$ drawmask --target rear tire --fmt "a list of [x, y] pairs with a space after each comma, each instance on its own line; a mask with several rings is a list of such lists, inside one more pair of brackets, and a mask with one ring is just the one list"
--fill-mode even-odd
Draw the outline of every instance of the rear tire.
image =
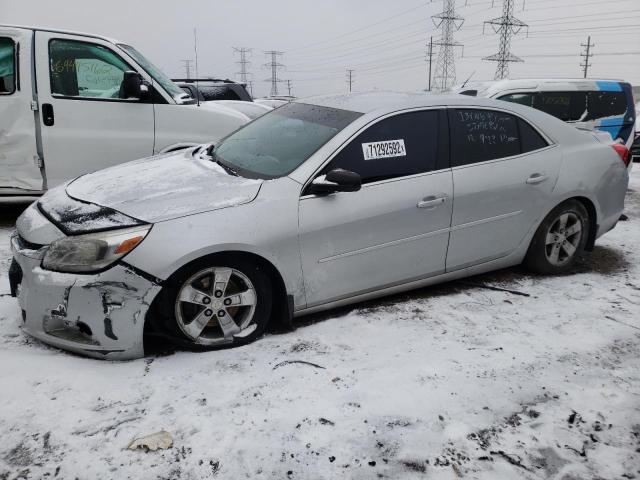
[[568, 200], [554, 208], [545, 218], [538, 228], [533, 238], [524, 261], [525, 266], [536, 273], [547, 274], [559, 274], [564, 273], [571, 269], [577, 259], [584, 251], [588, 238], [591, 220], [587, 211], [583, 204], [576, 200]]
[[150, 319], [152, 330], [170, 339], [172, 343], [188, 349], [202, 351], [239, 346], [253, 342], [264, 333], [271, 315], [273, 295], [270, 278], [258, 265], [249, 262], [245, 259], [222, 255], [213, 255], [194, 263], [180, 271], [169, 280], [154, 303], [151, 312]]

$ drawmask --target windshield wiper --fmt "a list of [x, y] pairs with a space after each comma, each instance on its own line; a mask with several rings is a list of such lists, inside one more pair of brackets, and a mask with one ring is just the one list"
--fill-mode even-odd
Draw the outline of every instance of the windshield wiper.
[[215, 146], [212, 144], [207, 148], [206, 153], [211, 157], [211, 161], [219, 165], [229, 174], [233, 176], [240, 176], [235, 170], [225, 163], [224, 163], [218, 158], [214, 152]]

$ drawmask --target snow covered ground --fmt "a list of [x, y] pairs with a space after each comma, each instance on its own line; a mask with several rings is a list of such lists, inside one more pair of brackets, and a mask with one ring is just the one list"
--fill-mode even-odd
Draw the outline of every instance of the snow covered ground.
[[[4, 211], [0, 230], [0, 479], [282, 479], [390, 478], [397, 479], [603, 479], [640, 478], [640, 164], [636, 166], [627, 200], [627, 220], [599, 241], [596, 250], [569, 275], [561, 277], [534, 277], [519, 269], [510, 269], [303, 319], [293, 333], [271, 334], [249, 347], [208, 353], [175, 353], [124, 363], [112, 363], [81, 358], [46, 346], [25, 336], [20, 329], [20, 317], [14, 299], [8, 297], [9, 233], [14, 216]], [[173, 448], [154, 452], [125, 450], [131, 439], [166, 429], [173, 437]], [[508, 289], [518, 293], [490, 289], [486, 286]]]

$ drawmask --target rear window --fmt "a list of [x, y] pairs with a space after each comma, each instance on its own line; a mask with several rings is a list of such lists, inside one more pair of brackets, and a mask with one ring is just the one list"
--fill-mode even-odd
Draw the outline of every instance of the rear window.
[[230, 88], [224, 85], [218, 86], [202, 86], [198, 86], [198, 87], [205, 101], [222, 100], [242, 100], [238, 94]]
[[15, 65], [16, 54], [15, 53], [15, 44], [12, 39], [5, 37], [0, 37], [0, 95], [5, 93], [5, 95], [14, 93], [16, 88]]

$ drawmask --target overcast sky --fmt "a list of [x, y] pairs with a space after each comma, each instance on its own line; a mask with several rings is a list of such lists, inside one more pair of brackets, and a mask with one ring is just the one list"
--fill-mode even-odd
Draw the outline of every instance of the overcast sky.
[[[171, 76], [185, 76], [181, 59], [194, 59], [193, 28], [197, 28], [200, 76], [239, 78], [232, 46], [252, 48], [251, 67], [255, 96], [268, 95], [270, 72], [262, 65], [267, 62], [263, 50], [279, 50], [285, 53], [279, 60], [287, 67], [277, 73], [281, 79], [290, 79], [295, 96], [347, 91], [346, 68], [354, 69], [354, 91], [376, 89], [413, 90], [424, 89], [427, 84], [426, 44], [432, 35], [437, 41], [439, 33], [430, 17], [442, 10], [442, 1], [390, 0], [244, 0], [184, 0], [180, 2], [141, 0], [59, 0], [0, 0], [0, 22], [53, 27], [102, 34], [134, 45]], [[529, 25], [514, 38], [511, 51], [526, 62], [511, 64], [511, 77], [581, 77], [579, 53], [589, 34], [595, 44], [590, 77], [622, 78], [640, 86], [640, 0], [525, 0], [517, 0], [514, 14]], [[466, 19], [454, 38], [465, 46], [455, 50], [458, 84], [473, 74], [473, 80], [493, 79], [496, 63], [481, 61], [481, 57], [498, 52], [498, 39], [488, 26], [483, 34], [483, 22], [501, 15], [502, 1], [480, 0], [457, 0], [457, 13]], [[286, 93], [286, 85], [282, 82], [279, 93]]]

